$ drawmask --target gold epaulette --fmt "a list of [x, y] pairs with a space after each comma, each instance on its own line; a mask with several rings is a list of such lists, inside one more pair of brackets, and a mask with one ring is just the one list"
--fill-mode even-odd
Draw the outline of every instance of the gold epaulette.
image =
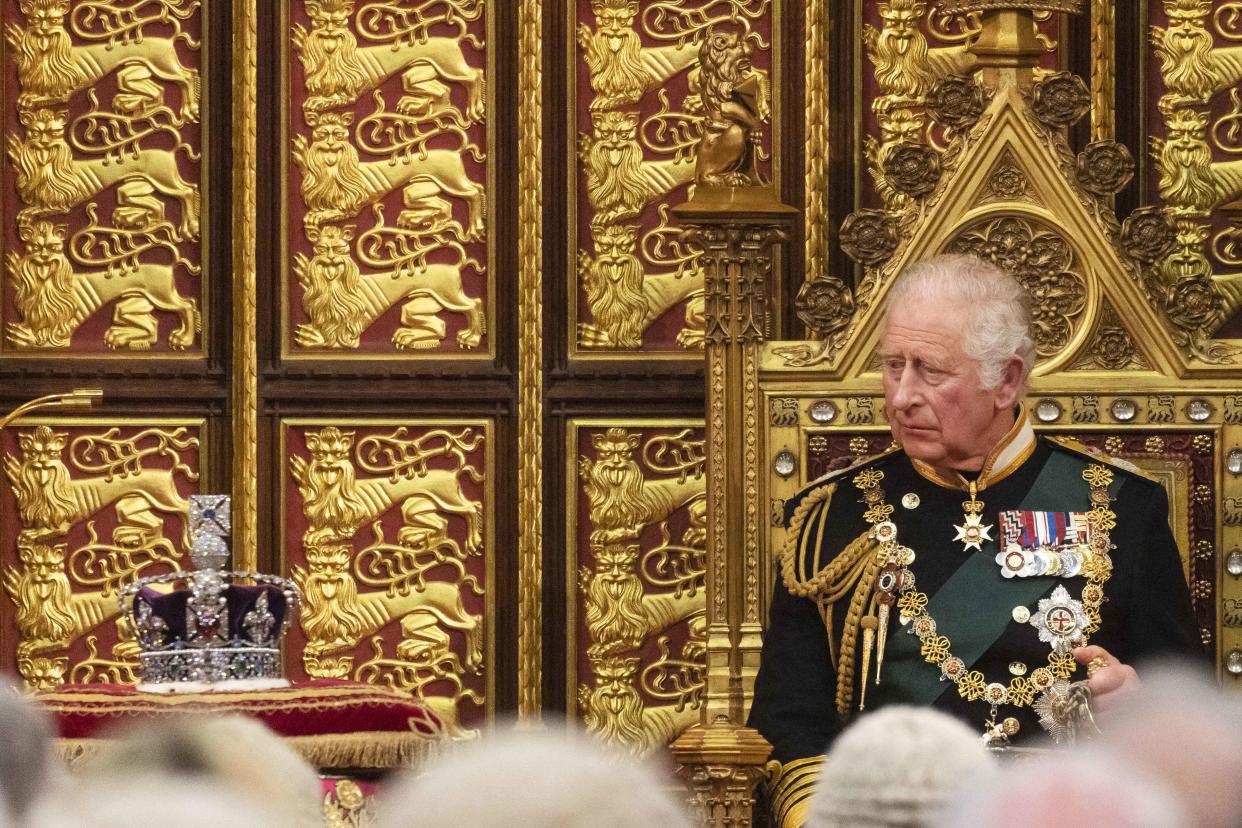
[[812, 797], [821, 772], [824, 756], [814, 756], [795, 760], [785, 764], [775, 761], [767, 763], [771, 824], [780, 828], [800, 828], [805, 824]]
[[1046, 435], [1049, 440], [1059, 446], [1071, 452], [1079, 455], [1093, 462], [1102, 463], [1116, 467], [1154, 483], [1159, 483], [1160, 481], [1130, 461], [1110, 455], [1096, 448], [1087, 445], [1073, 438], [1061, 435]]

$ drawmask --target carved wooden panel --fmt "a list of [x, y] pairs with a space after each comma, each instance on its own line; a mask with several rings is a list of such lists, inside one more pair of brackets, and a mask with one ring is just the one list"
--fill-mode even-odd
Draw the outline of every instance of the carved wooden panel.
[[282, 351], [287, 358], [393, 357], [426, 354], [488, 358], [493, 346], [487, 335], [492, 305], [492, 253], [488, 229], [492, 190], [489, 80], [491, 13], [485, 0], [440, 0], [415, 4], [387, 0], [284, 0], [284, 70], [287, 74], [283, 124]]
[[663, 748], [688, 726], [699, 720], [705, 668], [706, 460], [702, 422], [635, 420], [574, 420], [569, 423], [566, 503], [570, 505], [568, 547], [569, 610], [570, 709], [577, 709], [588, 730], [613, 745], [640, 756]]
[[282, 509], [282, 568], [303, 590], [301, 622], [289, 632], [287, 672], [290, 677], [344, 678], [386, 685], [422, 697], [458, 736], [478, 726], [490, 709], [493, 617], [491, 588], [493, 563], [491, 422], [486, 420], [287, 420], [281, 426]]
[[700, 85], [700, 60], [705, 56], [737, 85], [752, 83], [760, 91], [762, 172], [770, 178], [780, 166], [771, 162], [772, 148], [778, 145], [780, 78], [773, 60], [782, 0], [574, 0], [568, 27], [572, 71], [567, 104], [575, 119], [577, 144], [567, 147], [571, 207], [569, 337], [571, 354], [577, 358], [633, 355], [633, 351], [692, 359], [703, 347], [704, 323], [703, 274], [694, 248], [683, 243], [668, 208], [687, 200], [695, 173], [698, 141], [705, 131], [725, 128], [703, 117], [704, 96], [718, 93]]
[[204, 89], [204, 13], [198, 0], [5, 0], [0, 9], [7, 46], [3, 63], [6, 93], [2, 116], [6, 164], [3, 186], [5, 263], [0, 311], [4, 325], [0, 354], [6, 357], [125, 352], [124, 356], [202, 356], [207, 242], [201, 183], [207, 157], [210, 97]]
[[137, 578], [185, 568], [187, 496], [200, 491], [206, 453], [202, 419], [31, 419], [0, 434], [6, 478], [0, 488], [0, 550], [5, 598], [0, 607], [0, 665], [17, 671], [29, 687], [48, 688], [64, 681], [134, 683], [138, 648], [133, 630], [120, 623], [119, 590]]

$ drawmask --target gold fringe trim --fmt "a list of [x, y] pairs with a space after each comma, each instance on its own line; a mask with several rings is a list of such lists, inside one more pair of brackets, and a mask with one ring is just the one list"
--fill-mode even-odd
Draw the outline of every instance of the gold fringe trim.
[[[444, 741], [410, 732], [366, 731], [360, 732], [282, 737], [283, 741], [294, 749], [310, 764], [318, 769], [381, 768], [417, 765], [439, 755], [444, 748]], [[111, 740], [98, 738], [65, 739], [56, 739], [56, 750], [61, 759], [71, 767], [87, 762], [97, 755]]]
[[813, 756], [792, 761], [784, 765], [775, 761], [769, 762], [766, 768], [769, 776], [769, 793], [772, 824], [781, 828], [801, 828], [806, 820], [810, 802], [822, 770], [823, 756]]

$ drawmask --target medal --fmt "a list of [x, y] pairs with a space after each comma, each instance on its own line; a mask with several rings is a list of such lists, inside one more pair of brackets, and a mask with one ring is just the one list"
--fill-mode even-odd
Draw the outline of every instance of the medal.
[[976, 481], [970, 481], [969, 486], [970, 500], [963, 503], [964, 515], [964, 524], [955, 526], [957, 533], [953, 540], [963, 542], [964, 551], [981, 551], [982, 542], [994, 540], [989, 534], [993, 527], [982, 523], [983, 502], [977, 499]]
[[1063, 585], [1058, 585], [1049, 597], [1040, 600], [1036, 612], [1032, 614], [1029, 623], [1037, 629], [1040, 642], [1050, 643], [1057, 654], [1065, 655], [1083, 639], [1083, 633], [1091, 623], [1084, 610], [1082, 602], [1071, 598]]

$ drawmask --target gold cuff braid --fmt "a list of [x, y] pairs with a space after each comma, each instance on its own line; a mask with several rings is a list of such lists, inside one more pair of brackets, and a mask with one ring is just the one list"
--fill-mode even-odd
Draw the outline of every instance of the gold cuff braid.
[[823, 756], [813, 756], [795, 760], [785, 764], [774, 761], [767, 764], [771, 824], [780, 828], [801, 828], [806, 821], [812, 797], [821, 772]]

